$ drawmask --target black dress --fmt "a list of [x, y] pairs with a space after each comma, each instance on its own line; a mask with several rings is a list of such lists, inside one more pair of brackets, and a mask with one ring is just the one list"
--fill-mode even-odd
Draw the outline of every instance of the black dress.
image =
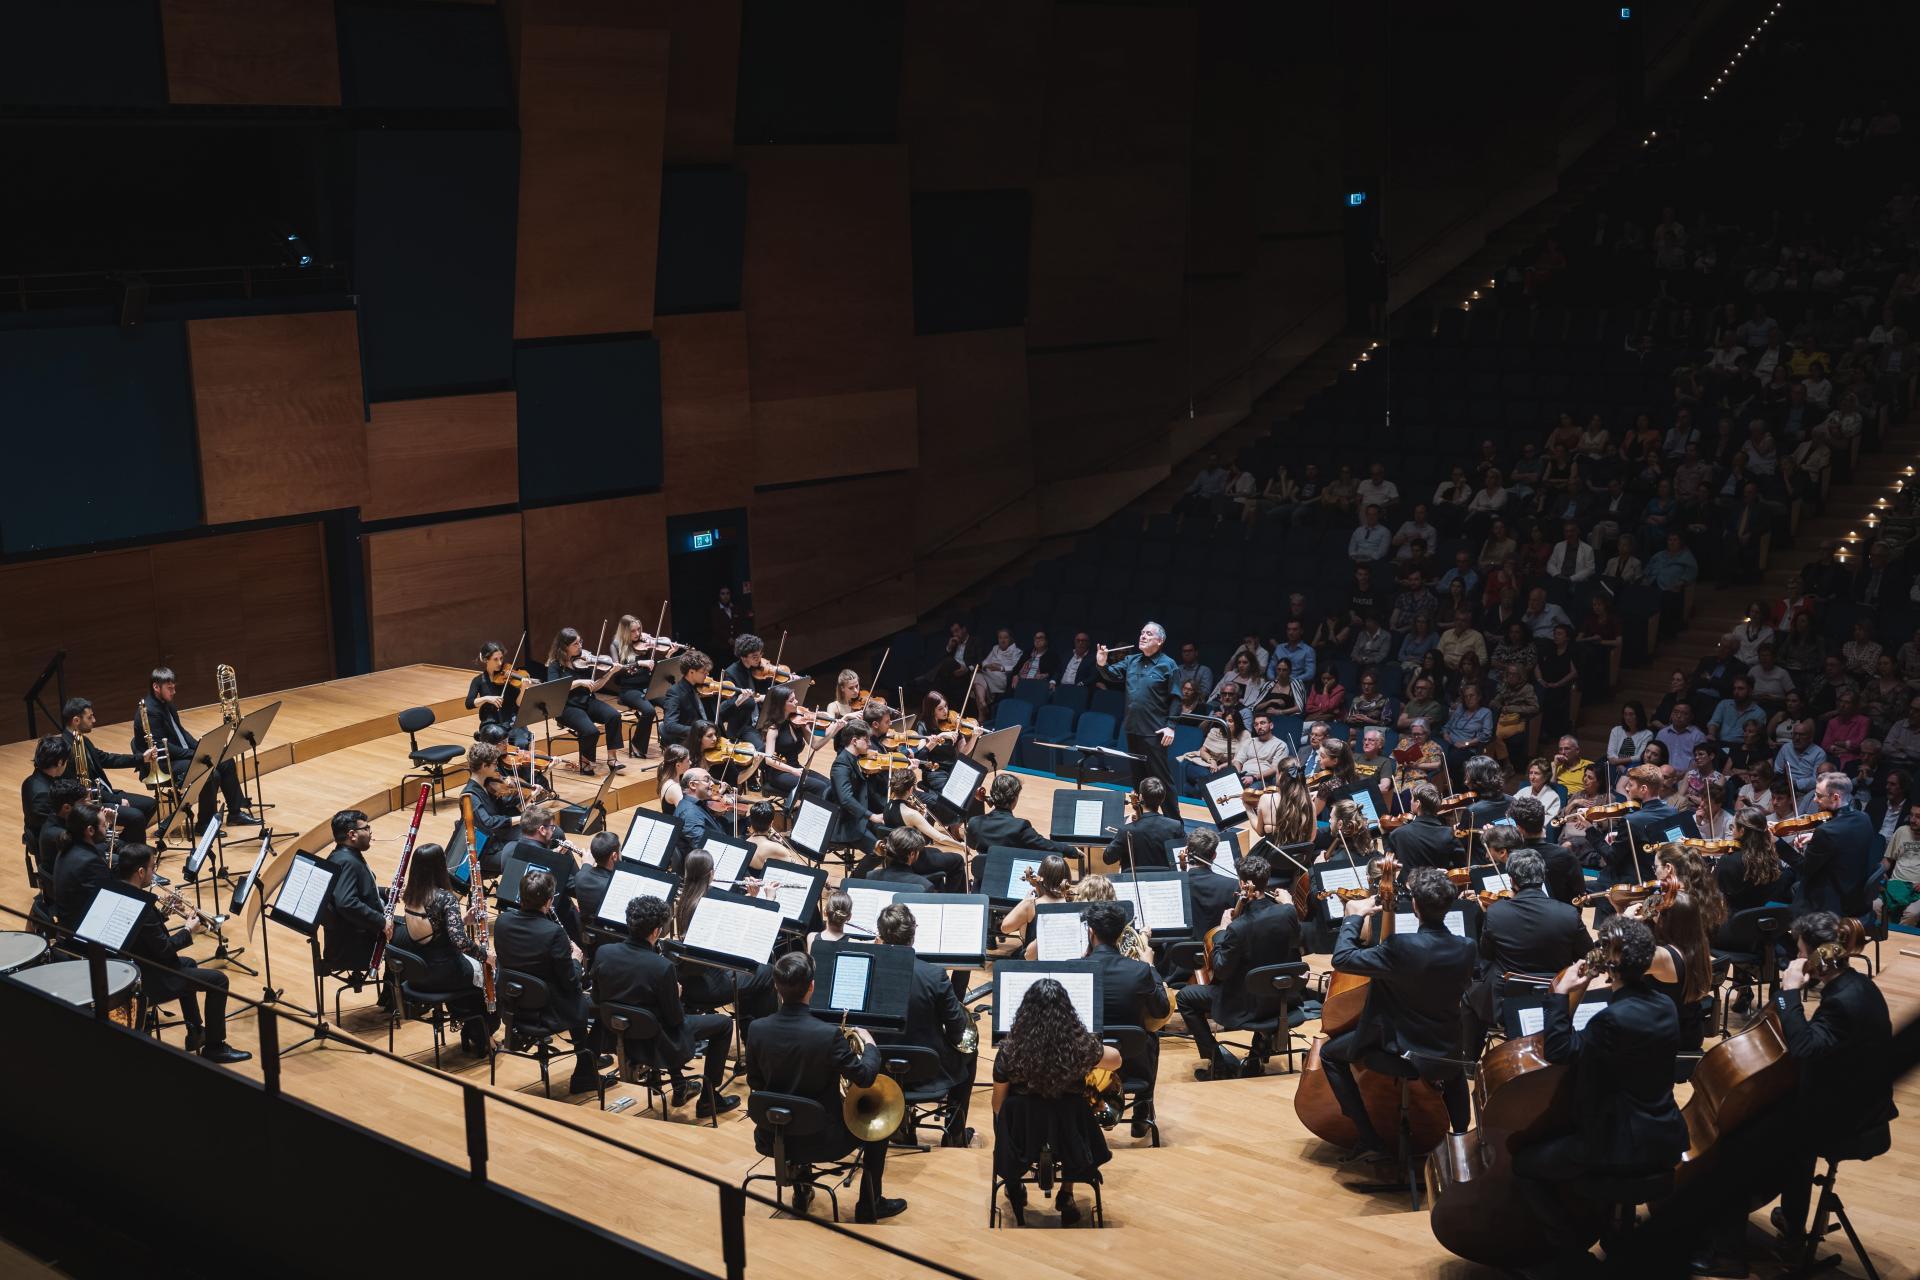
[[1673, 1002], [1679, 1014], [1682, 1052], [1698, 1051], [1703, 1045], [1705, 1015], [1701, 1001], [1686, 1001], [1684, 995], [1688, 980], [1686, 960], [1682, 952], [1672, 944], [1660, 944], [1661, 948], [1670, 954], [1678, 978], [1677, 982], [1669, 983], [1658, 980], [1649, 972], [1645, 980], [1649, 987], [1669, 997]]
[[1019, 1178], [1038, 1156], [1044, 1145], [1059, 1163], [1061, 1180], [1079, 1183], [1099, 1182], [1099, 1167], [1112, 1159], [1106, 1139], [1083, 1093], [1077, 1090], [1052, 1098], [1029, 1092], [1024, 1085], [1010, 1080], [1003, 1070], [1004, 1054], [994, 1062], [993, 1081], [1012, 1085], [994, 1120], [993, 1169], [998, 1176], [1009, 1181]]
[[421, 989], [431, 991], [455, 991], [463, 993], [449, 1003], [449, 1011], [462, 1022], [485, 1016], [482, 990], [474, 984], [469, 956], [477, 958], [482, 954], [465, 929], [461, 899], [445, 889], [435, 889], [422, 911], [404, 910], [405, 920], [426, 920], [432, 931], [426, 939], [415, 938], [405, 922], [396, 928], [394, 943], [425, 961], [425, 972], [410, 974], [407, 981]]

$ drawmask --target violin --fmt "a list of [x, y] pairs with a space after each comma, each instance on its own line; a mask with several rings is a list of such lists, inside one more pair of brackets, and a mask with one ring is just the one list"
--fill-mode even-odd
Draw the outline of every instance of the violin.
[[913, 758], [896, 752], [871, 752], [859, 759], [859, 766], [862, 772], [870, 774], [912, 769], [917, 763]]
[[1638, 811], [1642, 807], [1638, 801], [1625, 800], [1618, 802], [1601, 805], [1594, 805], [1582, 810], [1582, 816], [1590, 821], [1596, 821], [1619, 817]]
[[1467, 790], [1440, 798], [1437, 808], [1440, 813], [1466, 807], [1478, 798], [1477, 791]]
[[1338, 781], [1338, 775], [1334, 769], [1329, 768], [1320, 770], [1310, 775], [1306, 781], [1306, 785], [1310, 790], [1329, 783]]
[[1383, 834], [1392, 832], [1412, 820], [1413, 815], [1409, 813], [1392, 814], [1384, 815], [1378, 820], [1378, 828]]
[[1579, 896], [1573, 901], [1576, 907], [1594, 906], [1603, 901], [1611, 902], [1617, 910], [1633, 903], [1642, 901], [1664, 890], [1660, 881], [1656, 880], [1637, 884], [1616, 885], [1604, 890]]
[[939, 718], [939, 730], [944, 733], [956, 733], [963, 736], [978, 736], [984, 729], [978, 720], [968, 717], [963, 717], [956, 711], [949, 709]]
[[1683, 839], [1677, 842], [1681, 847], [1709, 856], [1719, 856], [1735, 851], [1739, 846], [1739, 840], [1733, 837], [1719, 838], [1692, 837]]
[[1780, 820], [1774, 823], [1771, 829], [1773, 835], [1777, 837], [1796, 835], [1810, 832], [1818, 825], [1831, 819], [1836, 811], [1832, 810], [1816, 810], [1810, 813]]
[[915, 750], [926, 749], [931, 743], [931, 736], [902, 729], [888, 731], [883, 741], [887, 751]]
[[715, 679], [711, 677], [696, 687], [696, 692], [703, 697], [736, 697], [743, 691], [736, 683], [722, 679]]
[[764, 660], [753, 671], [754, 677], [780, 683], [791, 683], [795, 677], [795, 672], [791, 667]]
[[752, 745], [743, 741], [731, 740], [721, 737], [716, 746], [707, 750], [702, 753], [703, 760], [711, 764], [730, 764], [745, 766], [755, 763], [759, 757]]
[[747, 814], [751, 809], [751, 804], [738, 798], [737, 790], [732, 786], [719, 788], [702, 803], [711, 811], [723, 814]]
[[1373, 890], [1365, 888], [1356, 888], [1340, 887], [1317, 892], [1311, 895], [1314, 901], [1325, 901], [1331, 899], [1336, 899], [1344, 904], [1349, 902], [1356, 901], [1372, 896]]
[[524, 769], [530, 764], [537, 769], [546, 769], [551, 767], [557, 762], [554, 757], [529, 752], [513, 747], [502, 754], [501, 763], [508, 769]]

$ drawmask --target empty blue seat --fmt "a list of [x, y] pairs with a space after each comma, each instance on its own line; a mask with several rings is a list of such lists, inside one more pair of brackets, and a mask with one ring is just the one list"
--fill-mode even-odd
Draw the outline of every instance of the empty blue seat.
[[1035, 712], [1027, 731], [1022, 737], [1017, 751], [1021, 764], [1027, 767], [1056, 772], [1056, 751], [1035, 745], [1039, 742], [1062, 742], [1070, 739], [1076, 714], [1071, 708], [1054, 705], [1039, 707]]
[[1123, 691], [1109, 688], [1093, 687], [1090, 697], [1089, 706], [1091, 711], [1103, 713], [1117, 720], [1124, 716], [1125, 698]]
[[998, 730], [1017, 726], [1025, 730], [1031, 725], [1036, 709], [1035, 703], [1009, 695], [1001, 700], [997, 705], [991, 720], [992, 728]]
[[1060, 685], [1052, 690], [1050, 705], [1069, 707], [1076, 715], [1088, 710], [1093, 686], [1081, 685]]
[[[1116, 731], [1116, 721], [1112, 716], [1099, 712], [1089, 711], [1080, 717], [1075, 726], [1074, 741], [1077, 745], [1089, 747], [1112, 747]], [[1075, 762], [1071, 757], [1061, 760], [1062, 769], [1068, 772], [1073, 770]], [[1110, 767], [1113, 761], [1101, 760], [1100, 767]]]

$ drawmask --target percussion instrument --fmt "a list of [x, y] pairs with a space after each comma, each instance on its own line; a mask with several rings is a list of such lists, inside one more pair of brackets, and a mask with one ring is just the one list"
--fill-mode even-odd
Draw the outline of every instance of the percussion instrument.
[[[82, 1009], [91, 1010], [94, 1004], [88, 962], [83, 960], [67, 960], [40, 965], [11, 975], [11, 980]], [[139, 972], [137, 966], [129, 962], [109, 959], [105, 962], [108, 1014], [111, 1019], [129, 1027], [134, 1026], [134, 997], [139, 987]]]
[[0, 974], [9, 974], [37, 963], [48, 949], [47, 941], [38, 935], [22, 931], [0, 931]]

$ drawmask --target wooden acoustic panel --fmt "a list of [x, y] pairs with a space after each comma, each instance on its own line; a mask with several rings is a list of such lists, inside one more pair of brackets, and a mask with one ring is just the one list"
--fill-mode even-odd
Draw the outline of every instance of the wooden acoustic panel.
[[789, 628], [787, 660], [802, 663], [817, 661], [912, 623], [913, 540], [907, 536], [849, 536], [850, 525], [833, 513], [883, 510], [898, 500], [899, 490], [889, 477], [867, 476], [756, 493], [751, 513], [750, 546], [754, 575], [756, 623], [761, 635], [774, 636]]
[[644, 617], [651, 631], [668, 585], [664, 531], [664, 499], [656, 493], [530, 509], [522, 514], [529, 653], [542, 660], [557, 629], [570, 625], [581, 632], [588, 647], [597, 642], [603, 617], [611, 628], [625, 612]]
[[[215, 664], [234, 665], [245, 689], [274, 689], [317, 682], [333, 677], [326, 565], [320, 525], [304, 523], [77, 556], [0, 565], [0, 597], [21, 604], [0, 612], [0, 682], [24, 693], [55, 651], [66, 650], [66, 692], [94, 700], [104, 723], [128, 721], [155, 665], [171, 665], [178, 674], [183, 705], [213, 702]], [[24, 720], [15, 720], [4, 736], [10, 739], [25, 734]], [[44, 699], [57, 714], [57, 695], [50, 685]], [[104, 749], [126, 750], [125, 742], [101, 742]], [[58, 608], [33, 607], [33, 602], [57, 601]]]
[[915, 551], [925, 553], [957, 540], [1029, 536], [1016, 516], [1010, 529], [1001, 528], [1004, 508], [1033, 487], [1036, 446], [1029, 429], [1027, 367], [1024, 329], [1003, 329], [921, 336], [915, 339], [918, 393], [919, 466], [921, 475], [935, 479], [941, 493], [966, 494], [965, 502], [915, 502]]
[[741, 16], [740, 0], [670, 0], [672, 26], [665, 140], [665, 163], [681, 165], [730, 163], [733, 156]]
[[915, 191], [972, 191], [1026, 188], [1034, 177], [1046, 87], [1041, 68], [1041, 45], [1051, 19], [1053, 0], [918, 0], [906, 8], [900, 114], [902, 136], [911, 140], [912, 186]]
[[656, 321], [655, 336], [660, 345], [664, 470], [665, 515], [745, 506], [756, 472], [751, 423], [746, 318], [737, 310], [662, 317]]
[[890, 146], [778, 146], [741, 149], [749, 183], [744, 284], [755, 447], [765, 455], [780, 457], [783, 482], [911, 468], [916, 452], [910, 221], [905, 148]]
[[549, 25], [532, 19], [518, 30], [521, 142], [520, 193], [516, 271], [515, 338], [520, 339], [650, 330], [652, 318], [667, 85], [669, 35], [666, 31], [589, 24]]
[[355, 312], [334, 311], [194, 320], [188, 324], [205, 514], [210, 525], [358, 506], [366, 493], [366, 430]]
[[362, 518], [369, 521], [440, 511], [481, 508], [516, 503], [518, 492], [516, 395], [512, 391], [477, 395], [441, 397], [373, 404], [367, 430], [367, 495], [361, 506]]
[[523, 626], [524, 608], [520, 517], [518, 513], [372, 533], [363, 538], [374, 668], [423, 662], [470, 666], [482, 642], [494, 638], [511, 649]]
[[160, 0], [169, 101], [176, 104], [307, 106], [336, 107], [341, 104], [334, 0]]

